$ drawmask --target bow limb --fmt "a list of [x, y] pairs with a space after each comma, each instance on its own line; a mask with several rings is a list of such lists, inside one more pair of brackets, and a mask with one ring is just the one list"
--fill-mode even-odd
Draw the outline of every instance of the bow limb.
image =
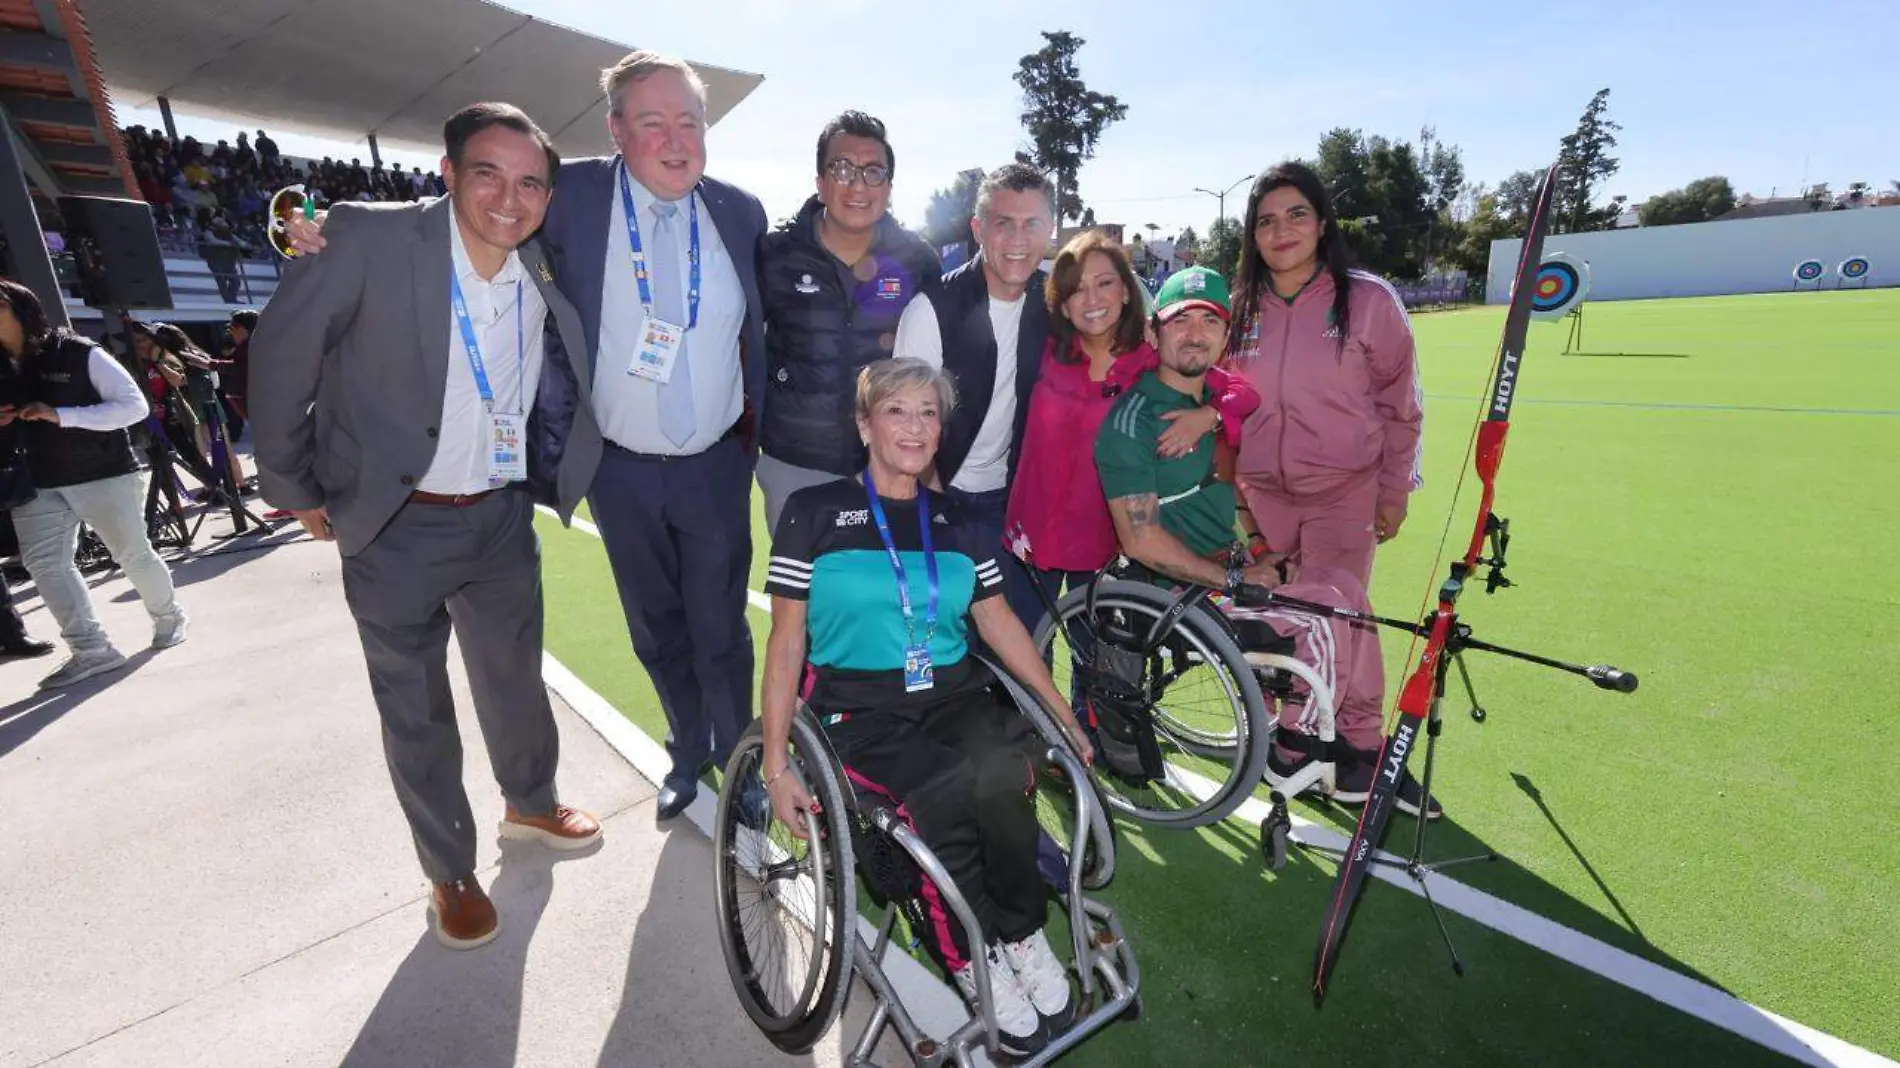
[[[1353, 911], [1394, 808], [1409, 758], [1419, 737], [1426, 733], [1433, 706], [1442, 692], [1448, 647], [1458, 627], [1456, 603], [1467, 577], [1479, 566], [1487, 538], [1502, 527], [1492, 513], [1496, 476], [1501, 463], [1528, 330], [1534, 283], [1549, 222], [1557, 172], [1555, 164], [1548, 171], [1534, 203], [1529, 230], [1522, 245], [1515, 283], [1493, 372], [1489, 395], [1473, 440], [1471, 464], [1482, 486], [1473, 534], [1463, 556], [1452, 564], [1449, 576], [1439, 588], [1437, 605], [1426, 618], [1424, 648], [1398, 695], [1396, 723], [1378, 753], [1371, 792], [1341, 862], [1316, 950], [1312, 991], [1316, 1005], [1323, 1002]], [[1493, 557], [1493, 585], [1502, 552]]]

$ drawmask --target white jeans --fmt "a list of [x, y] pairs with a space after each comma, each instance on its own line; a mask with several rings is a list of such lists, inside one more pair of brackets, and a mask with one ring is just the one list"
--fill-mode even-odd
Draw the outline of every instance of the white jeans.
[[171, 574], [149, 540], [144, 508], [148, 475], [142, 471], [54, 489], [40, 489], [35, 499], [12, 510], [23, 562], [66, 641], [76, 654], [105, 649], [110, 643], [93, 610], [88, 588], [74, 560], [81, 522], [93, 529], [136, 589], [149, 614], [158, 622], [179, 613]]

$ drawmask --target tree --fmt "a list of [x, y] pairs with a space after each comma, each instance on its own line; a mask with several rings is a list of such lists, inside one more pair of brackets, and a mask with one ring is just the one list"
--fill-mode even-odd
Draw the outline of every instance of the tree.
[[1468, 218], [1464, 221], [1455, 241], [1445, 246], [1441, 255], [1447, 263], [1474, 276], [1482, 276], [1488, 269], [1491, 244], [1495, 240], [1522, 235], [1525, 231], [1523, 221], [1514, 221], [1503, 202], [1502, 193], [1485, 192], [1480, 194]]
[[1343, 213], [1356, 216], [1374, 214], [1365, 201], [1367, 180], [1367, 153], [1365, 139], [1360, 130], [1343, 128], [1330, 129], [1321, 139], [1313, 168], [1326, 185], [1336, 207], [1353, 209]]
[[1097, 224], [1094, 209], [1090, 207], [1084, 210], [1080, 220], [1080, 225], [1084, 228], [1094, 228]]
[[1700, 179], [1679, 190], [1674, 190], [1652, 197], [1638, 208], [1639, 218], [1642, 226], [1659, 226], [1703, 222], [1717, 218], [1734, 209], [1736, 200], [1733, 189], [1727, 178], [1718, 176]]
[[1420, 168], [1430, 181], [1433, 211], [1448, 214], [1464, 189], [1465, 179], [1461, 149], [1455, 145], [1447, 145], [1438, 139], [1434, 126], [1426, 126], [1421, 130], [1418, 154]]
[[1175, 244], [1178, 249], [1193, 253], [1197, 251], [1200, 239], [1191, 226], [1182, 229], [1175, 239]]
[[971, 239], [970, 220], [974, 214], [981, 171], [966, 171], [958, 175], [949, 188], [934, 191], [926, 209], [923, 236], [935, 247], [940, 249], [946, 246]]
[[1862, 206], [1872, 195], [1871, 185], [1864, 181], [1856, 181], [1849, 184], [1845, 199], [1848, 204], [1855, 207]]
[[1412, 145], [1378, 136], [1367, 138], [1358, 130], [1336, 127], [1321, 138], [1314, 169], [1328, 188], [1345, 237], [1357, 260], [1372, 271], [1398, 277], [1416, 277], [1434, 227], [1435, 208], [1432, 182], [1420, 167], [1417, 152]]
[[1605, 208], [1593, 208], [1593, 200], [1605, 181], [1619, 170], [1619, 160], [1608, 153], [1618, 145], [1614, 132], [1622, 127], [1608, 117], [1607, 106], [1610, 89], [1604, 88], [1595, 93], [1581, 116], [1576, 130], [1562, 139], [1559, 161], [1561, 166], [1554, 207], [1555, 221], [1563, 224], [1565, 232], [1583, 232], [1613, 228], [1622, 210], [1622, 199], [1618, 198]]
[[1502, 181], [1497, 189], [1495, 208], [1509, 229], [1519, 231], [1527, 229], [1542, 174], [1532, 171], [1519, 171]]
[[1237, 219], [1229, 218], [1220, 218], [1213, 221], [1197, 247], [1197, 263], [1215, 271], [1231, 282], [1241, 251], [1241, 227]]
[[1128, 107], [1113, 97], [1088, 89], [1076, 67], [1075, 56], [1085, 40], [1066, 31], [1043, 32], [1045, 47], [1021, 58], [1015, 80], [1024, 92], [1024, 110], [1020, 117], [1030, 137], [1033, 149], [1027, 159], [1052, 177], [1057, 190], [1057, 222], [1082, 215], [1083, 207], [1076, 178], [1082, 164], [1094, 156], [1097, 142], [1108, 126], [1126, 117]]

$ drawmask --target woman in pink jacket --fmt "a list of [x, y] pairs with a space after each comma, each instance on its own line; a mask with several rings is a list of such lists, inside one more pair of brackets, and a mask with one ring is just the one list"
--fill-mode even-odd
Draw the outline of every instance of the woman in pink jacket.
[[[1045, 285], [1051, 330], [1028, 409], [1022, 451], [1006, 514], [1006, 541], [1050, 600], [1086, 581], [1118, 555], [1118, 541], [1094, 463], [1094, 443], [1100, 426], [1120, 394], [1159, 362], [1145, 335], [1145, 301], [1125, 250], [1100, 231], [1090, 230], [1073, 237], [1057, 254]], [[1161, 454], [1178, 457], [1194, 450], [1208, 434], [1220, 431], [1228, 445], [1238, 444], [1241, 423], [1260, 401], [1243, 377], [1211, 368], [1208, 381], [1212, 404], [1180, 414], [1158, 444]], [[1032, 634], [1046, 613], [1041, 597], [1012, 605]]]
[[[1376, 275], [1353, 269], [1332, 203], [1315, 173], [1301, 163], [1283, 163], [1262, 174], [1253, 185], [1245, 209], [1252, 240], [1245, 242], [1235, 277], [1228, 363], [1254, 385], [1263, 401], [1245, 424], [1236, 468], [1252, 550], [1289, 553], [1302, 574], [1342, 572], [1369, 590], [1375, 548], [1397, 535], [1406, 518], [1408, 497], [1420, 484], [1421, 397], [1410, 321], [1396, 292]], [[1355, 660], [1352, 689], [1383, 705], [1383, 670], [1375, 653]], [[1378, 721], [1347, 723], [1342, 715], [1341, 732], [1357, 747], [1377, 747]]]

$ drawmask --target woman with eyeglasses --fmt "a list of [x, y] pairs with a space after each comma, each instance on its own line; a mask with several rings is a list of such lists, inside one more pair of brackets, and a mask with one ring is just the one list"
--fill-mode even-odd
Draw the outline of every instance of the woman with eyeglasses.
[[827, 124], [818, 138], [816, 193], [794, 218], [761, 239], [760, 276], [766, 333], [767, 387], [756, 476], [764, 496], [767, 522], [775, 527], [786, 498], [799, 489], [861, 471], [866, 457], [853, 423], [856, 376], [865, 365], [892, 355], [899, 316], [918, 291], [937, 285], [942, 271], [936, 253], [923, 239], [901, 227], [888, 213], [895, 159], [882, 122], [861, 112], [847, 111]]
[[[1408, 497], [1419, 486], [1422, 409], [1414, 343], [1407, 313], [1395, 290], [1378, 276], [1354, 268], [1331, 200], [1315, 172], [1291, 161], [1266, 170], [1251, 187], [1244, 216], [1250, 228], [1235, 273], [1228, 361], [1258, 389], [1264, 401], [1246, 422], [1236, 466], [1251, 550], [1289, 554], [1304, 571], [1337, 568], [1368, 590], [1376, 547], [1397, 535], [1406, 518]], [[1362, 803], [1370, 790], [1371, 762], [1363, 761], [1350, 773], [1342, 769], [1335, 801]], [[1358, 693], [1384, 693], [1379, 658], [1371, 657], [1366, 678], [1353, 680]], [[1295, 765], [1293, 753], [1275, 748], [1269, 775], [1289, 774]]]
[[[1075, 236], [1057, 253], [1044, 288], [1051, 329], [1028, 410], [1020, 464], [1011, 490], [1005, 528], [1007, 545], [1025, 564], [1049, 601], [1086, 581], [1118, 555], [1118, 539], [1093, 461], [1096, 434], [1118, 396], [1146, 372], [1158, 366], [1158, 355], [1146, 337], [1146, 302], [1126, 251], [1100, 230], [1089, 230]], [[1160, 454], [1175, 458], [1189, 453], [1206, 435], [1219, 432], [1229, 445], [1237, 445], [1243, 420], [1259, 403], [1259, 396], [1244, 378], [1214, 368], [1209, 370], [1210, 405], [1165, 416], [1174, 423], [1159, 442]], [[1012, 606], [1032, 634], [1047, 612], [1041, 598]]]

